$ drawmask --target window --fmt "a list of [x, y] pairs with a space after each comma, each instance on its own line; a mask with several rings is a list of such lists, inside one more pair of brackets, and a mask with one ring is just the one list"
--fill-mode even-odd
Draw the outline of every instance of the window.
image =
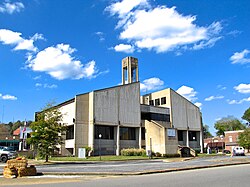
[[135, 128], [125, 127], [121, 127], [120, 130], [120, 140], [136, 140], [136, 134], [135, 136], [136, 132], [135, 134]]
[[159, 121], [170, 122], [170, 116], [169, 114], [165, 114], [149, 113], [141, 113], [141, 119], [144, 120], [150, 120], [148, 121], [152, 120]]
[[159, 106], [160, 104], [160, 99], [155, 99], [155, 106]]
[[191, 131], [187, 132], [189, 133], [189, 141], [197, 141], [196, 133], [197, 135], [196, 131]]
[[146, 132], [145, 127], [141, 127], [141, 140], [145, 140], [145, 134]]
[[166, 103], [166, 97], [162, 97], [161, 100], [161, 105], [167, 104]]
[[183, 131], [179, 130], [178, 131], [178, 141], [183, 141]]
[[154, 106], [154, 100], [150, 100], [149, 102], [149, 106], [150, 105]]
[[234, 142], [232, 140], [232, 136], [229, 136], [229, 142]]
[[114, 138], [114, 127], [112, 126], [107, 126], [95, 125], [94, 129], [95, 133], [94, 131], [95, 135], [95, 139], [99, 139], [99, 134], [103, 135], [102, 136], [101, 139], [108, 139], [113, 140]]
[[71, 126], [67, 126], [66, 129], [66, 140], [70, 139], [74, 139], [74, 125], [69, 125]]

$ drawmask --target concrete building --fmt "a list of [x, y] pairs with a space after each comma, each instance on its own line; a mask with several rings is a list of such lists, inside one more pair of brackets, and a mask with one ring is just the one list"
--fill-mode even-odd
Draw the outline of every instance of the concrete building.
[[65, 142], [60, 148], [61, 155], [78, 155], [78, 149], [87, 146], [92, 148], [94, 156], [99, 154], [99, 152], [103, 155], [119, 155], [122, 148], [144, 148], [148, 151], [158, 152], [162, 154], [176, 154], [178, 151], [178, 145], [183, 145], [195, 148], [203, 148], [202, 137], [202, 124], [201, 115], [199, 108], [172, 90], [168, 89], [153, 93], [140, 97], [140, 86], [138, 72], [138, 59], [131, 57], [127, 57], [122, 60], [122, 85], [90, 92], [83, 94], [77, 95], [73, 98], [56, 106], [63, 115], [63, 119], [61, 123], [67, 127]]
[[141, 96], [141, 102], [144, 104], [150, 105], [158, 107], [164, 107], [169, 108], [170, 118], [170, 127], [177, 129], [178, 145], [190, 147], [194, 149], [201, 149], [203, 152], [203, 139], [202, 120], [202, 116], [199, 108], [188, 100], [170, 88], [166, 89]]

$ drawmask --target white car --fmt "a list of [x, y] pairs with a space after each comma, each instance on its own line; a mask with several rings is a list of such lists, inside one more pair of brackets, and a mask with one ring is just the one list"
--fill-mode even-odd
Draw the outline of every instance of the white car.
[[233, 156], [237, 156], [237, 155], [241, 156], [245, 156], [245, 151], [243, 147], [237, 146], [233, 148]]

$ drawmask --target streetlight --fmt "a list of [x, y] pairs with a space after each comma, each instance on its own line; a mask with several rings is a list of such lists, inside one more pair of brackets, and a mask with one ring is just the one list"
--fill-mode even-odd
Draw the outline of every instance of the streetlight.
[[101, 159], [101, 142], [102, 134], [99, 134], [99, 151], [100, 161]]

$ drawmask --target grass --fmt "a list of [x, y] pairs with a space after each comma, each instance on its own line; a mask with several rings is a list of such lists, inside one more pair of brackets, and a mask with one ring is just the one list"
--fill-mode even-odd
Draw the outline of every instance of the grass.
[[[148, 157], [144, 156], [116, 156], [112, 155], [110, 156], [101, 156], [101, 160], [104, 161], [118, 161], [135, 160], [144, 160], [149, 159]], [[52, 157], [48, 159], [51, 161], [100, 161], [100, 157], [98, 156], [91, 156], [93, 157], [89, 157], [85, 159], [76, 157]]]
[[225, 154], [210, 153], [212, 154], [202, 153], [198, 153], [198, 155], [196, 156], [200, 157], [204, 157], [217, 156], [221, 156]]

